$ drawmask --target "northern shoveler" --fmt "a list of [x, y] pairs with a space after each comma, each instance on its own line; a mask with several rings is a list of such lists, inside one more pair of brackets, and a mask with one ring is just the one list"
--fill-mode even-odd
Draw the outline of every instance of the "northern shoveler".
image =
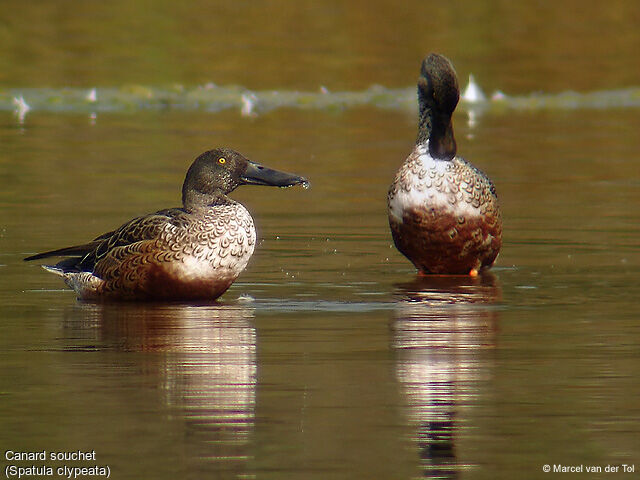
[[309, 183], [303, 177], [270, 169], [249, 160], [239, 153], [227, 148], [219, 148], [204, 153], [197, 157], [188, 170], [182, 189], [182, 208], [172, 208], [136, 218], [86, 244], [63, 248], [27, 257], [26, 261], [54, 257], [67, 257], [55, 265], [44, 268], [63, 277], [68, 286], [72, 288], [80, 299], [95, 300], [213, 300], [223, 294], [245, 268], [255, 248], [256, 232], [251, 215], [243, 205], [226, 196], [240, 185], [262, 185], [284, 187]]
[[459, 99], [459, 88], [454, 68], [446, 57], [431, 53], [422, 63], [418, 86], [419, 120], [417, 140], [415, 147], [398, 171], [388, 193], [388, 206], [389, 222], [395, 245], [416, 267], [421, 274], [467, 274], [475, 276], [481, 269], [491, 267], [501, 248], [502, 219], [495, 188], [489, 177], [457, 154], [451, 118]]

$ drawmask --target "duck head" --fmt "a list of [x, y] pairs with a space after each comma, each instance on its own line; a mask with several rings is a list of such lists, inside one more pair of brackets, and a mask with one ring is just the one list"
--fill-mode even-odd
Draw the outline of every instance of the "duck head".
[[456, 155], [456, 145], [451, 118], [459, 99], [459, 88], [455, 71], [450, 61], [444, 56], [432, 53], [423, 60], [418, 85], [418, 97], [420, 117], [417, 143], [423, 145], [428, 141], [431, 156], [438, 159], [450, 160]]
[[288, 187], [300, 184], [308, 184], [307, 180], [303, 177], [272, 169], [263, 166], [246, 158], [241, 154], [229, 148], [218, 148], [203, 153], [195, 159], [187, 172], [182, 191], [182, 199], [185, 206], [195, 203], [200, 204], [204, 203], [208, 204], [225, 195], [242, 185], [260, 185], [280, 187]]

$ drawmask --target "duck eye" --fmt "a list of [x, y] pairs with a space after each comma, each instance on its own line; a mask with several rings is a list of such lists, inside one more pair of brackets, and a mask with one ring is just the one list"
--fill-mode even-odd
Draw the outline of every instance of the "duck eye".
[[226, 159], [224, 157], [221, 157], [218, 159], [218, 163], [222, 165], [226, 163]]

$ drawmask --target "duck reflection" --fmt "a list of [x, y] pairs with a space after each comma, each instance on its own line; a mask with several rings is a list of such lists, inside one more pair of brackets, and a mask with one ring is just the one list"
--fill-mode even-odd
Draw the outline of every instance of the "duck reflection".
[[190, 453], [200, 458], [224, 464], [223, 469], [233, 475], [243, 470], [255, 422], [255, 406], [257, 374], [255, 329], [252, 325], [253, 309], [234, 306], [214, 305], [193, 306], [181, 305], [108, 305], [77, 304], [75, 315], [69, 316], [66, 328], [68, 336], [74, 335], [74, 344], [86, 349], [86, 340], [93, 335], [101, 349], [162, 354], [145, 356], [138, 360], [143, 364], [142, 376], [151, 377], [158, 383], [170, 415], [186, 421], [188, 442], [195, 450]]
[[488, 375], [487, 359], [483, 352], [494, 347], [494, 337], [498, 314], [492, 304], [499, 299], [500, 293], [495, 277], [488, 272], [477, 278], [433, 276], [417, 278], [414, 282], [398, 286], [394, 324], [393, 345], [397, 353], [396, 373], [405, 393], [410, 421], [417, 426], [416, 441], [418, 445], [424, 478], [458, 478], [466, 463], [458, 458], [455, 446], [459, 430], [464, 427], [464, 421], [457, 418], [461, 412], [473, 405], [477, 390], [476, 384]]

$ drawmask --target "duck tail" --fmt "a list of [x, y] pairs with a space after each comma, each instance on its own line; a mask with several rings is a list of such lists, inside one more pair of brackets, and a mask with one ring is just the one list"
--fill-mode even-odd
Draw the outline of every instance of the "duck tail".
[[59, 276], [64, 277], [65, 273], [62, 269], [55, 266], [49, 265], [42, 265], [42, 268], [47, 271], [51, 273], [55, 274]]

